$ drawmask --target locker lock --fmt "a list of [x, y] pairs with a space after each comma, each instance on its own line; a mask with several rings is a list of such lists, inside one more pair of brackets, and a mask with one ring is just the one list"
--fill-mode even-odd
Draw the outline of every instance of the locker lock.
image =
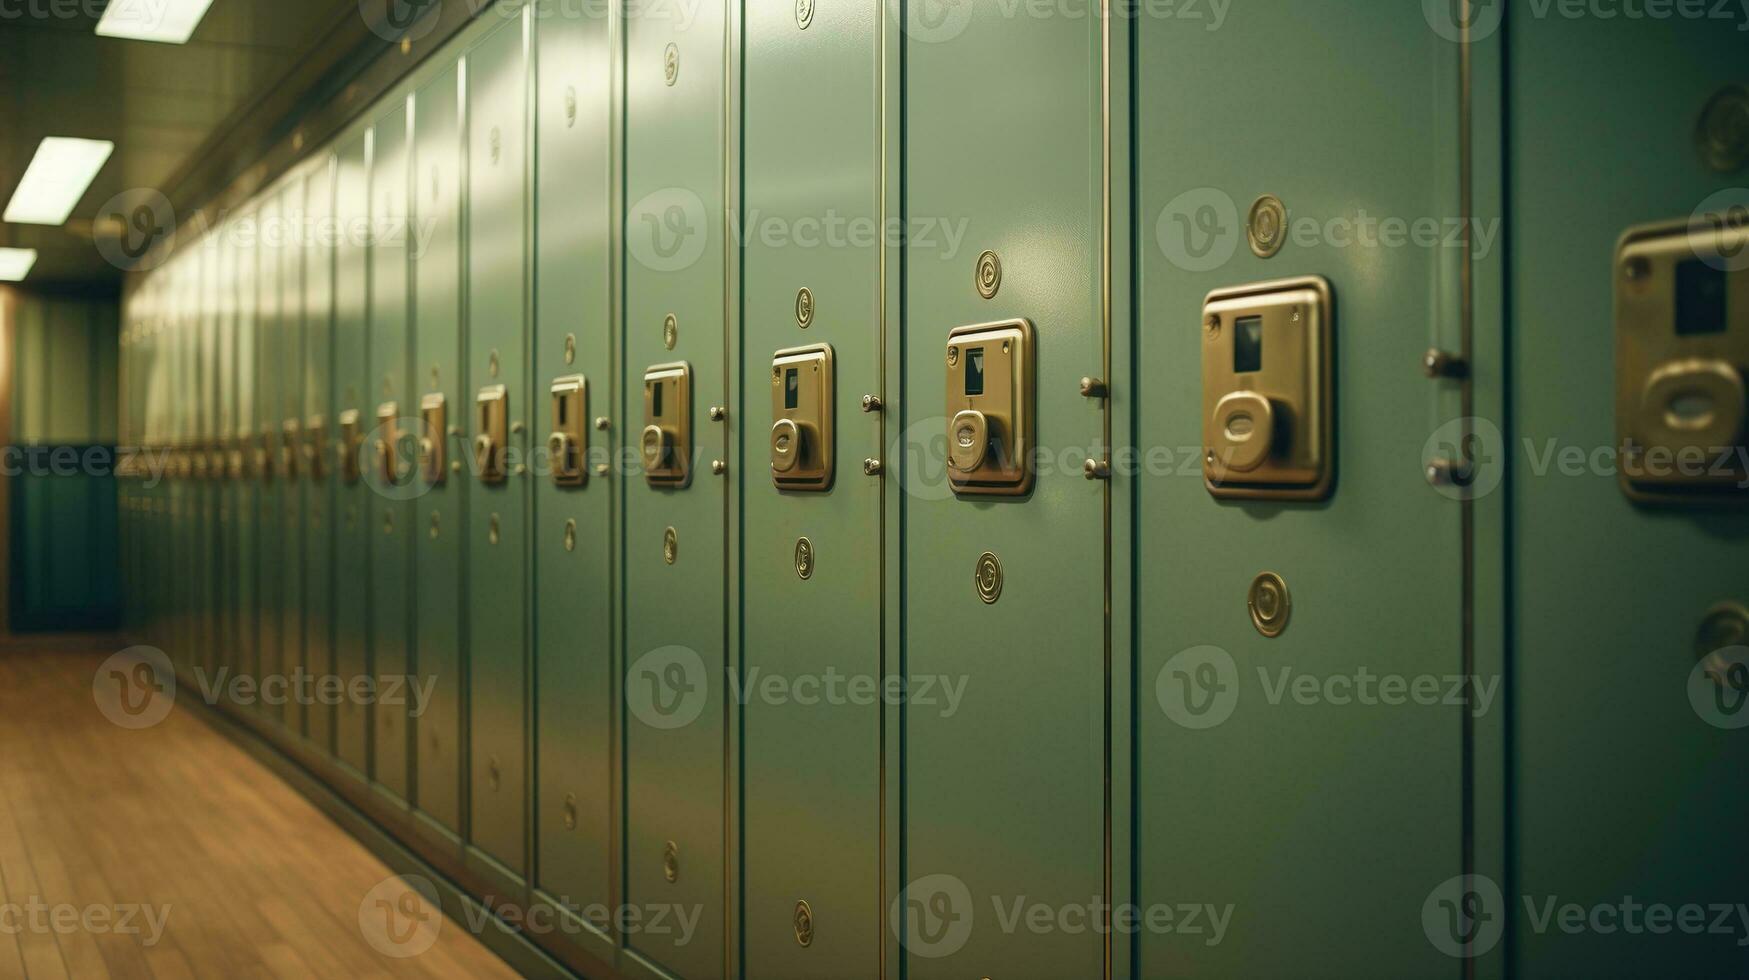
[[304, 436], [301, 449], [305, 470], [313, 481], [324, 480], [327, 474], [326, 445], [327, 438], [325, 418], [321, 415], [314, 415], [307, 420], [304, 427]]
[[588, 429], [585, 423], [587, 410], [587, 381], [581, 374], [555, 379], [551, 385], [551, 433], [547, 441], [553, 482], [560, 486], [582, 486], [587, 480], [585, 457], [588, 447]]
[[646, 481], [652, 486], [679, 488], [686, 486], [690, 480], [691, 432], [691, 369], [689, 363], [680, 362], [653, 366], [644, 373], [645, 426], [639, 439]]
[[361, 476], [359, 452], [362, 441], [362, 434], [360, 430], [360, 412], [355, 409], [346, 409], [339, 414], [340, 433], [336, 449], [339, 459], [339, 467], [343, 482], [349, 485], [357, 483]]
[[421, 430], [418, 442], [418, 463], [423, 484], [433, 487], [443, 484], [446, 478], [447, 411], [445, 394], [439, 392], [425, 394], [421, 400]]
[[508, 477], [508, 393], [505, 385], [491, 385], [479, 390], [476, 400], [478, 431], [473, 442], [475, 467], [481, 482], [489, 485], [504, 483]]
[[1644, 502], [1744, 500], [1749, 471], [1743, 460], [1749, 440], [1749, 265], [1742, 260], [1749, 247], [1749, 224], [1683, 222], [1631, 228], [1618, 243], [1615, 267], [1616, 400], [1617, 431], [1623, 450], [1620, 481], [1629, 498]]
[[1199, 329], [1202, 340], [1204, 478], [1210, 495], [1231, 499], [1320, 500], [1329, 496], [1334, 486], [1333, 413], [1333, 301], [1329, 283], [1321, 277], [1304, 277], [1217, 290], [1206, 297]]
[[948, 335], [946, 401], [949, 482], [956, 494], [1021, 496], [1031, 491], [1033, 480], [1033, 406], [1035, 398], [1034, 328], [1029, 321], [1020, 319], [955, 328]]
[[377, 460], [379, 477], [384, 480], [386, 486], [395, 486], [400, 483], [401, 475], [399, 448], [399, 408], [397, 402], [385, 402], [376, 408], [377, 431], [378, 435], [374, 449]]
[[834, 356], [830, 345], [818, 345], [777, 351], [771, 366], [773, 423], [770, 435], [771, 468], [775, 485], [781, 490], [820, 492], [830, 488], [834, 474]]

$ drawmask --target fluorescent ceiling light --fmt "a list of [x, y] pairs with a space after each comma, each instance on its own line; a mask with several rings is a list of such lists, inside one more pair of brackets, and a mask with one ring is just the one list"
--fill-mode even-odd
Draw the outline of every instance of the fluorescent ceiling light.
[[36, 249], [0, 248], [0, 281], [18, 282], [23, 280], [33, 266], [37, 258]]
[[104, 12], [96, 28], [96, 34], [102, 36], [181, 44], [188, 42], [213, 0], [113, 0]]
[[48, 137], [43, 140], [4, 213], [3, 220], [7, 222], [58, 226], [64, 224], [113, 150], [115, 145], [110, 141], [56, 137]]

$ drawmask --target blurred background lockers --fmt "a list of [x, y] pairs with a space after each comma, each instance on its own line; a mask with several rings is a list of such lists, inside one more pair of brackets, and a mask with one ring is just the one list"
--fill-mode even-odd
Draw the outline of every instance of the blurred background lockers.
[[[165, 480], [135, 473], [120, 483], [126, 625], [185, 671], [435, 678], [431, 705], [418, 719], [391, 705], [220, 703], [468, 894], [537, 907], [676, 905], [704, 912], [691, 942], [587, 922], [529, 939], [581, 973], [631, 976], [1620, 976], [1741, 973], [1744, 951], [1726, 938], [1534, 929], [1518, 901], [1738, 903], [1749, 867], [1711, 836], [1749, 803], [1740, 734], [1698, 720], [1684, 693], [1707, 615], [1749, 598], [1740, 509], [1634, 506], [1610, 473], [1536, 473], [1521, 445], [1610, 446], [1615, 439], [1612, 255], [1624, 229], [1686, 216], [1745, 179], [1712, 153], [1701, 107], [1745, 80], [1734, 23], [1547, 16], [1523, 3], [1473, 23], [1467, 46], [1435, 7], [1279, 2], [1234, 6], [1226, 19], [1023, 17], [995, 1], [889, 18], [880, 4], [703, 4], [693, 20], [551, 15], [496, 6], [471, 23], [383, 37], [376, 98], [312, 106], [255, 135], [231, 185], [127, 286], [120, 345], [121, 443], [174, 450]], [[1039, 445], [1201, 447], [1201, 301], [1211, 290], [1305, 274], [1326, 277], [1336, 294], [1337, 485], [1322, 503], [1217, 503], [1199, 478], [1056, 469], [1018, 501], [967, 501], [926, 478], [908, 447], [945, 433], [943, 352], [949, 328], [1025, 316], [1039, 329]], [[637, 449], [647, 367], [690, 363], [695, 471], [684, 489], [650, 487], [634, 466], [563, 487], [535, 472], [484, 483], [470, 465], [479, 390], [503, 385], [516, 448], [544, 443], [555, 379], [587, 378], [590, 450]], [[779, 493], [768, 479], [766, 378], [774, 351], [819, 342], [835, 347], [839, 455], [830, 494]], [[1270, 705], [1250, 678], [1285, 667], [1329, 677], [1374, 672], [1501, 681], [1493, 710]], [[1293, 237], [1268, 258], [1239, 235], [1245, 205], [1267, 193], [1320, 224], [1358, 214], [1473, 223], [1490, 248], [1364, 248]], [[962, 710], [780, 704], [728, 696], [724, 673], [796, 675], [826, 671], [968, 679]], [[1019, 897], [1060, 909], [1089, 900], [1233, 906], [1227, 936], [1001, 930], [997, 909]], [[1245, 692], [1227, 722], [1200, 730], [1163, 711], [1156, 685], [1183, 652], [1214, 646], [1229, 656]], [[1468, 871], [1500, 884], [1500, 939], [1469, 964], [1433, 941], [1443, 883]], [[1497, 426], [1504, 482], [1476, 495], [1427, 485], [1425, 449], [1468, 417]], [[828, 214], [907, 221], [908, 241], [827, 248], [741, 232], [723, 220]], [[378, 420], [425, 420], [442, 395], [447, 478], [417, 497], [394, 489], [418, 454]], [[707, 686], [678, 726], [638, 712], [640, 684], [695, 664]], [[1292, 588], [1292, 622], [1271, 639], [1246, 614], [1246, 587], [1267, 570]], [[291, 216], [377, 229], [334, 239], [260, 234]], [[959, 912], [946, 879], [965, 889], [966, 933], [905, 891], [919, 881]], [[1429, 346], [1459, 353], [1468, 374], [1430, 379], [1420, 369]], [[921, 235], [920, 220], [965, 221], [960, 248]], [[1600, 83], [1596, 64], [1639, 65], [1636, 85]]]
[[11, 444], [6, 494], [10, 522], [8, 619], [11, 631], [23, 633], [50, 630], [101, 631], [119, 626], [120, 598], [117, 495], [112, 463], [117, 432], [119, 302], [0, 290], [0, 335], [10, 392]]

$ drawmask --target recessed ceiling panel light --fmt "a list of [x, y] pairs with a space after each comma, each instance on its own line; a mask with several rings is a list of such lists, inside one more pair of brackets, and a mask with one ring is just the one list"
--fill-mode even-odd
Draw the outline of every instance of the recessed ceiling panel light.
[[113, 0], [104, 12], [96, 28], [96, 33], [101, 36], [180, 44], [188, 42], [213, 0]]
[[16, 282], [22, 281], [34, 265], [37, 258], [36, 249], [0, 248], [0, 281]]
[[22, 178], [2, 217], [5, 222], [59, 226], [64, 224], [113, 150], [115, 145], [110, 141], [56, 137], [48, 137], [43, 140]]

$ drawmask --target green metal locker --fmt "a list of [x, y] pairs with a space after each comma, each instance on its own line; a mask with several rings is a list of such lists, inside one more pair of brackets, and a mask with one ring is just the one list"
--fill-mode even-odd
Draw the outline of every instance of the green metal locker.
[[504, 889], [506, 898], [519, 895], [527, 865], [528, 713], [529, 522], [528, 425], [538, 420], [527, 369], [528, 25], [526, 9], [521, 17], [498, 26], [469, 51], [467, 59], [467, 376], [470, 387], [467, 430], [485, 451], [470, 453], [473, 474], [468, 517], [468, 627], [469, 841], [473, 868]]
[[[364, 441], [372, 426], [368, 358], [368, 244], [365, 237], [369, 214], [369, 133], [355, 132], [342, 139], [336, 157], [335, 216], [340, 232], [335, 250], [332, 415], [335, 420], [334, 505], [333, 642], [337, 677], [350, 693], [371, 674], [367, 648], [369, 623], [369, 512], [373, 495], [361, 472], [370, 462]], [[369, 773], [369, 710], [359, 697], [344, 696], [336, 716], [335, 752], [352, 792], [359, 792]]]
[[[743, 503], [740, 590], [744, 644], [739, 683], [749, 692], [775, 680], [780, 696], [744, 699], [742, 728], [741, 971], [762, 978], [877, 975], [888, 936], [883, 899], [882, 701], [868, 694], [883, 676], [883, 478], [865, 471], [864, 459], [883, 460], [885, 262], [883, 171], [883, 4], [872, 1], [834, 5], [747, 5], [743, 41], [745, 82], [740, 214], [742, 230], [741, 491]], [[772, 447], [799, 422], [806, 458], [784, 473]], [[788, 408], [790, 372], [807, 372], [795, 384], [820, 394]], [[786, 474], [823, 468], [829, 472], [797, 486]], [[796, 860], [801, 839], [810, 840], [808, 860]], [[800, 746], [808, 758], [830, 763], [796, 765]], [[808, 136], [795, 138], [799, 120], [807, 120]], [[831, 84], [797, 84], [797, 79], [829, 79]], [[829, 180], [797, 179], [802, 174], [831, 175]]]
[[[1068, 977], [1100, 975], [1105, 953], [1101, 934], [1091, 930], [1037, 930], [1003, 920], [1018, 906], [1081, 907], [1107, 891], [1104, 781], [1109, 654], [1106, 644], [1106, 487], [1081, 472], [1104, 440], [1104, 401], [1079, 381], [1105, 375], [1107, 297], [1102, 290], [1102, 43], [1100, 18], [1009, 17], [994, 3], [959, 8], [960, 16], [907, 22], [904, 93], [906, 276], [902, 411], [905, 674], [914, 694], [904, 708], [903, 858], [891, 919], [902, 938], [906, 976]], [[941, 458], [943, 439], [979, 455]], [[957, 707], [944, 693], [956, 683], [965, 695]]]
[[[1746, 26], [1735, 10], [1726, 18], [1680, 14], [1659, 20], [1535, 17], [1530, 6], [1512, 5], [1489, 50], [1504, 50], [1503, 146], [1509, 225], [1501, 271], [1509, 334], [1511, 423], [1500, 452], [1510, 470], [1497, 498], [1510, 508], [1512, 806], [1507, 902], [1506, 971], [1522, 977], [1737, 974], [1745, 969], [1744, 922], [1719, 916], [1739, 916], [1749, 861], [1716, 836], [1749, 809], [1743, 703], [1749, 588], [1741, 463], [1710, 502], [1679, 467], [1648, 452], [1644, 466], [1676, 475], [1663, 500], [1630, 501], [1624, 485], [1635, 435], [1650, 369], [1733, 351], [1739, 373], [1749, 346], [1749, 263], [1743, 248], [1749, 210], [1742, 160]], [[1628, 230], [1668, 222], [1697, 231], [1677, 247], [1675, 268], [1629, 259]], [[1536, 923], [1555, 906], [1604, 910], [1584, 929]], [[1707, 907], [1706, 924], [1666, 917], [1661, 933], [1654, 908]], [[1597, 85], [1596, 65], [1658, 66]], [[1659, 298], [1645, 319], [1627, 317], [1640, 291]], [[1702, 443], [1688, 474], [1710, 472], [1713, 443]], [[1644, 355], [1630, 360], [1627, 334], [1637, 335]], [[1728, 153], [1735, 116], [1735, 170]], [[1706, 414], [1734, 411], [1720, 400]]]
[[302, 429], [301, 476], [305, 482], [304, 565], [304, 665], [316, 693], [306, 706], [306, 736], [320, 757], [333, 756], [336, 707], [321, 691], [335, 671], [333, 637], [335, 531], [334, 527], [336, 472], [334, 450], [337, 428], [333, 413], [334, 184], [335, 164], [332, 154], [320, 154], [304, 176], [304, 202], [310, 234], [303, 240], [304, 272], [302, 301], [304, 316], [302, 385], [304, 418]]
[[[238, 681], [249, 684], [256, 683], [261, 671], [259, 616], [261, 597], [258, 555], [261, 534], [262, 468], [265, 456], [262, 450], [257, 367], [260, 338], [256, 299], [259, 213], [253, 210], [238, 217], [227, 235], [232, 238], [235, 261], [234, 289], [236, 353], [237, 415], [243, 458], [242, 478], [237, 491], [238, 551], [237, 555]], [[245, 715], [253, 712], [243, 705], [231, 705]]]
[[287, 715], [285, 704], [272, 703], [266, 692], [285, 682], [288, 661], [284, 638], [289, 577], [285, 549], [290, 476], [286, 471], [282, 448], [283, 392], [295, 375], [285, 375], [285, 329], [281, 313], [285, 222], [282, 193], [277, 190], [268, 194], [259, 213], [255, 304], [256, 312], [256, 425], [261, 453], [259, 523], [257, 547], [259, 683], [255, 698], [258, 713], [274, 725], [267, 730], [277, 742]]
[[307, 499], [305, 472], [309, 464], [302, 457], [302, 429], [306, 412], [304, 404], [303, 237], [307, 216], [303, 180], [295, 177], [284, 184], [280, 193], [282, 229], [275, 247], [280, 270], [275, 377], [282, 524], [280, 541], [281, 581], [279, 646], [284, 679], [272, 696], [286, 701], [282, 710], [289, 744], [307, 735], [306, 706], [296, 697], [298, 679], [306, 670], [305, 652], [304, 553]]
[[217, 522], [214, 566], [216, 583], [215, 598], [214, 678], [222, 671], [227, 680], [235, 677], [238, 669], [239, 623], [238, 608], [240, 582], [237, 569], [239, 475], [233, 467], [239, 430], [237, 410], [236, 311], [236, 253], [229, 243], [229, 224], [214, 229], [202, 247], [210, 251], [213, 271], [213, 286], [209, 293], [213, 305], [216, 415], [214, 435], [214, 504]]
[[[534, 369], [529, 421], [544, 442], [532, 474], [534, 498], [536, 777], [536, 885], [541, 895], [578, 917], [585, 907], [607, 907], [611, 893], [614, 717], [616, 699], [612, 651], [615, 605], [612, 509], [616, 480], [611, 471], [597, 472], [612, 459], [612, 428], [597, 428], [595, 418], [610, 422], [616, 386], [611, 178], [612, 80], [606, 18], [545, 17], [536, 19], [535, 302]], [[597, 955], [612, 956], [598, 912], [588, 923]]]
[[430, 488], [416, 501], [415, 544], [416, 671], [422, 683], [432, 683], [429, 705], [416, 722], [417, 829], [446, 849], [456, 847], [462, 826], [462, 780], [464, 667], [462, 653], [465, 511], [467, 442], [456, 435], [464, 431], [470, 406], [461, 371], [461, 194], [462, 168], [460, 118], [462, 75], [455, 60], [414, 95], [413, 221], [426, 243], [413, 257], [415, 301], [414, 385], [420, 393], [418, 436], [431, 442], [421, 458], [419, 480]]
[[672, 974], [696, 980], [726, 976], [728, 732], [725, 700], [729, 419], [717, 410], [727, 409], [727, 297], [724, 248], [725, 4], [701, 4], [692, 20], [628, 17], [625, 40], [625, 244], [624, 379], [621, 395], [621, 432], [634, 433], [643, 466], [626, 474], [623, 539], [625, 749], [624, 901], [633, 906], [671, 905], [701, 913], [694, 934], [643, 932], [625, 937], [629, 950]]
[[408, 102], [392, 101], [373, 127], [370, 186], [371, 251], [369, 358], [370, 401], [375, 405], [366, 446], [371, 507], [367, 525], [370, 544], [370, 652], [377, 701], [373, 710], [373, 781], [392, 807], [404, 810], [409, 794], [408, 666], [411, 649], [412, 536], [410, 461], [405, 444], [411, 433], [413, 387], [408, 373], [411, 348], [407, 276]]
[[199, 394], [202, 418], [198, 445], [197, 468], [199, 486], [197, 552], [195, 568], [199, 576], [199, 645], [195, 659], [206, 676], [211, 677], [215, 671], [220, 640], [218, 613], [219, 570], [215, 561], [218, 554], [218, 514], [219, 476], [214, 465], [214, 447], [219, 429], [217, 323], [215, 304], [217, 271], [216, 254], [208, 245], [209, 239], [205, 238], [195, 246], [199, 269], [196, 307], [198, 312]]
[[[1431, 434], [1460, 414], [1456, 385], [1427, 378], [1420, 366], [1429, 347], [1455, 349], [1462, 338], [1458, 48], [1430, 31], [1419, 5], [1328, 7], [1282, 1], [1263, 4], [1214, 32], [1183, 21], [1143, 18], [1137, 25], [1138, 446], [1165, 451], [1139, 481], [1137, 597], [1137, 900], [1142, 908], [1199, 906], [1200, 930], [1143, 929], [1136, 939], [1138, 974], [1426, 976], [1459, 969], [1426, 938], [1420, 912], [1432, 889], [1463, 871], [1464, 585], [1462, 505], [1427, 483], [1421, 453]], [[1303, 371], [1300, 385], [1268, 389], [1280, 415], [1274, 434], [1306, 468], [1292, 474], [1250, 469], [1235, 441], [1245, 430], [1224, 408], [1270, 366]], [[1273, 53], [1269, 84], [1242, 67], [1260, 50]], [[1335, 41], [1367, 58], [1333, 59]]]

